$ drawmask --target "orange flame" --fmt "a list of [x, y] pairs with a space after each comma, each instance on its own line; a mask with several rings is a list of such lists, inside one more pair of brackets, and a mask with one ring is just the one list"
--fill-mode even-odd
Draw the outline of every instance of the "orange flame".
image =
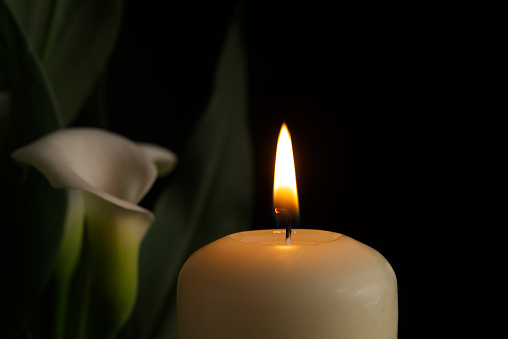
[[298, 220], [299, 214], [299, 208], [294, 161], [290, 134], [285, 123], [283, 123], [279, 135], [277, 146], [275, 166], [273, 199], [274, 209], [285, 209], [290, 215], [293, 220]]

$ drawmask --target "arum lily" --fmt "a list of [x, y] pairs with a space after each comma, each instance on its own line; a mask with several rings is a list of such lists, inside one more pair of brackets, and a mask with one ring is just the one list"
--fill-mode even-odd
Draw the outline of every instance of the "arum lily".
[[[138, 204], [153, 184], [157, 176], [169, 173], [176, 165], [176, 156], [168, 150], [151, 144], [138, 144], [111, 132], [90, 128], [72, 128], [59, 130], [15, 151], [11, 156], [17, 161], [33, 166], [45, 176], [53, 187], [69, 190], [66, 222], [55, 264], [54, 280], [58, 282], [57, 287], [62, 295], [58, 300], [64, 300], [81, 253], [87, 252], [91, 277], [92, 301], [100, 312], [95, 322], [104, 329], [101, 337], [113, 337], [127, 320], [134, 306], [137, 290], [139, 248], [142, 240], [153, 220], [153, 214]], [[65, 302], [58, 311], [60, 322], [57, 326], [56, 337], [63, 337], [64, 333], [62, 319], [65, 313]], [[82, 243], [88, 243], [86, 251], [82, 252]]]

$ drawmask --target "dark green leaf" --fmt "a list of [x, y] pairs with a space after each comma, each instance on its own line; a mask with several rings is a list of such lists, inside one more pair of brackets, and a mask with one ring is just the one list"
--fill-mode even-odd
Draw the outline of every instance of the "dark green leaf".
[[108, 1], [98, 0], [60, 0], [56, 1], [42, 0], [6, 0], [18, 23], [26, 33], [32, 46], [39, 55], [59, 104], [65, 126], [73, 122], [82, 107], [90, 94], [100, 75], [103, 71], [114, 46], [120, 27], [122, 14], [123, 0], [112, 0]]
[[109, 129], [108, 111], [107, 84], [108, 80], [105, 74], [101, 74], [96, 85], [85, 104], [76, 121], [76, 125], [81, 126], [92, 126], [104, 129]]
[[45, 42], [46, 38], [52, 11], [54, 8], [55, 0], [4, 0], [4, 1], [13, 14], [17, 23], [22, 25], [21, 28], [29, 38], [33, 49], [36, 54], [39, 55]]
[[236, 21], [230, 28], [221, 53], [215, 76], [214, 90], [206, 110], [194, 131], [169, 184], [161, 195], [155, 207], [156, 219], [142, 244], [140, 266], [140, 281], [138, 299], [133, 315], [122, 333], [121, 338], [168, 338], [175, 335], [175, 295], [177, 278], [180, 267], [189, 255], [200, 247], [227, 234], [247, 229], [250, 225], [253, 189], [253, 172], [252, 154], [247, 117], [246, 78], [246, 67], [238, 25]]
[[8, 311], [2, 326], [3, 338], [16, 338], [23, 332], [48, 280], [55, 254], [61, 235], [66, 205], [65, 191], [52, 189], [46, 179], [35, 170], [28, 170], [15, 163], [10, 156], [13, 150], [59, 128], [63, 125], [44, 73], [33, 50], [4, 3], [0, 1], [0, 52], [5, 53], [3, 58], [5, 74], [4, 85], [10, 96], [9, 108], [0, 122], [0, 179], [0, 202], [2, 206], [2, 238], [6, 244], [3, 248], [2, 259], [3, 275], [2, 304]]

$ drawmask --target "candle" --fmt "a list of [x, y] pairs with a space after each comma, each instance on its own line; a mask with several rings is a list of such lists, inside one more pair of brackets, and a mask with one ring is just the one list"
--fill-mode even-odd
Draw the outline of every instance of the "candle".
[[380, 253], [366, 245], [342, 234], [320, 230], [306, 229], [290, 230], [298, 218], [298, 201], [290, 136], [284, 124], [278, 142], [274, 183], [274, 205], [278, 222], [286, 229], [259, 230], [236, 233], [222, 238], [198, 250], [186, 262], [180, 271], [177, 296], [178, 339], [279, 339], [283, 338], [300, 339], [395, 339], [397, 335], [398, 310], [396, 277], [389, 263]]

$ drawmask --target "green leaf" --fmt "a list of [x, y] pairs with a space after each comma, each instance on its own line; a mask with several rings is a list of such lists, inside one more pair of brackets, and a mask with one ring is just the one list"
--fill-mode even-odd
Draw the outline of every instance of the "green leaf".
[[115, 44], [121, 23], [123, 0], [86, 0], [4, 0], [12, 11], [18, 23], [26, 33], [33, 47], [40, 57], [59, 104], [65, 126], [73, 122], [86, 101], [104, 69]]
[[108, 82], [106, 74], [108, 72], [104, 72], [99, 77], [99, 78], [85, 105], [81, 111], [79, 117], [79, 121], [76, 125], [89, 126], [93, 126], [99, 128], [108, 130], [109, 129], [107, 98], [107, 82]]
[[3, 275], [2, 304], [8, 311], [2, 330], [2, 338], [16, 338], [23, 332], [48, 280], [55, 255], [61, 236], [66, 206], [66, 192], [53, 189], [44, 177], [35, 170], [27, 170], [15, 162], [10, 156], [13, 150], [63, 126], [48, 82], [32, 47], [17, 24], [4, 2], [0, 2], [0, 51], [3, 55], [5, 75], [4, 84], [9, 97], [8, 111], [4, 113], [0, 125], [0, 201], [2, 205], [2, 237], [10, 246], [3, 247], [2, 259]]
[[2, 235], [9, 245], [8, 252], [2, 254], [2, 265], [4, 272], [2, 279], [3, 286], [2, 293], [2, 305], [7, 311], [2, 327], [2, 338], [17, 338], [26, 327], [41, 297], [50, 276], [56, 252], [60, 241], [64, 216], [62, 215], [66, 207], [65, 192], [53, 189], [42, 175], [32, 168], [20, 186], [10, 185], [3, 185], [2, 189], [10, 188], [8, 204], [2, 203], [3, 218], [9, 221], [4, 230]]
[[15, 17], [15, 19], [18, 23], [22, 23], [22, 28], [27, 36], [29, 37], [33, 48], [36, 54], [39, 55], [45, 42], [52, 11], [54, 7], [55, 0], [4, 0], [4, 1]]
[[141, 246], [139, 294], [133, 315], [121, 334], [121, 338], [168, 338], [176, 335], [175, 322], [175, 302], [177, 277], [181, 266], [188, 256], [200, 247], [227, 234], [250, 228], [253, 188], [253, 163], [247, 115], [246, 80], [246, 67], [238, 24], [234, 21], [227, 35], [219, 60], [215, 76], [214, 90], [204, 114], [195, 129], [168, 186], [159, 198], [154, 211], [156, 218]]

